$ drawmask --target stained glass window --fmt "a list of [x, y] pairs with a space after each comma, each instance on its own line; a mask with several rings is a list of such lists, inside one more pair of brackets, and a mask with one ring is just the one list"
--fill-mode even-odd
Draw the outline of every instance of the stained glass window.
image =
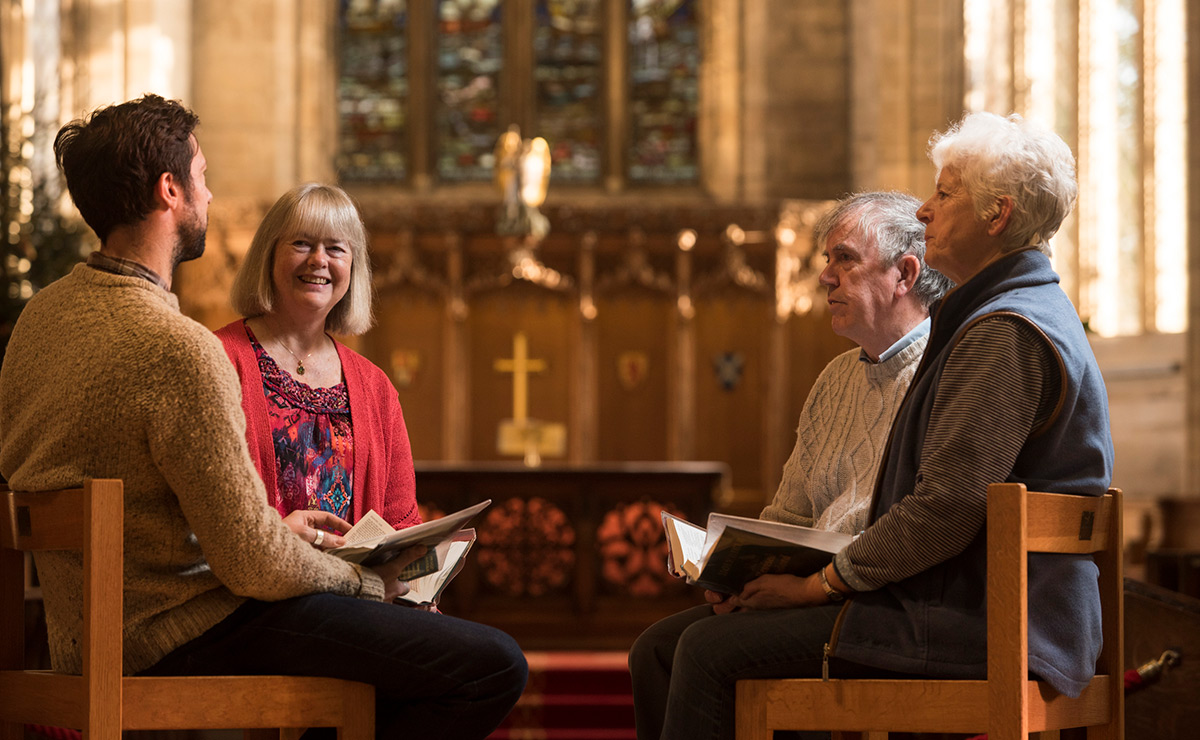
[[695, 10], [697, 0], [631, 0], [628, 32], [630, 84], [631, 146], [628, 165], [630, 182], [638, 184], [673, 184], [695, 182], [697, 177], [696, 127], [699, 89], [698, 73], [700, 57], [698, 25]]
[[407, 63], [406, 52], [407, 0], [343, 0], [339, 31], [341, 65], [338, 90], [339, 96], [340, 144], [337, 165], [341, 178], [351, 180], [399, 180], [406, 176]]
[[[697, 132], [700, 48], [698, 17], [701, 0], [450, 0], [339, 0], [338, 151], [336, 166], [343, 181], [406, 182], [420, 190], [432, 182], [446, 184], [488, 182], [494, 176], [496, 139], [513, 123], [520, 124], [523, 136], [541, 136], [549, 142], [554, 183], [627, 187], [698, 183]], [[616, 28], [610, 22], [619, 15], [628, 16]]]
[[442, 181], [486, 181], [492, 178], [494, 162], [493, 150], [502, 127], [499, 117], [499, 79], [503, 61], [503, 49], [500, 4], [499, 0], [441, 0], [438, 4], [437, 77], [438, 101], [435, 124], [437, 136], [436, 174]]
[[603, 94], [604, 90], [602, 8], [602, 0], [537, 0], [534, 42], [537, 119], [536, 133], [547, 139], [551, 149], [553, 182], [595, 183], [600, 180], [603, 131]]

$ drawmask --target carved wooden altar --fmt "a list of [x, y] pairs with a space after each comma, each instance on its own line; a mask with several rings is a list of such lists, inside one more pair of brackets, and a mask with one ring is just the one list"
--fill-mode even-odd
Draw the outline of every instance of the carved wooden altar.
[[489, 497], [494, 503], [474, 522], [479, 536], [463, 570], [449, 586], [441, 604], [446, 613], [495, 626], [514, 636], [524, 649], [627, 649], [637, 635], [655, 620], [703, 601], [701, 591], [670, 576], [666, 569], [666, 547], [659, 515], [662, 510], [703, 522], [728, 483], [728, 468], [724, 464], [703, 462], [549, 465], [532, 471], [517, 463], [425, 463], [417, 463], [418, 496], [428, 516], [458, 509]]

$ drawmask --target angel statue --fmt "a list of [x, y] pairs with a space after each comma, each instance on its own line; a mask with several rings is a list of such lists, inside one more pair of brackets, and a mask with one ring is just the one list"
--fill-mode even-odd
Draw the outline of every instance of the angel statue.
[[541, 136], [530, 140], [522, 140], [518, 127], [514, 124], [499, 137], [495, 149], [495, 183], [502, 196], [502, 202], [497, 217], [497, 234], [509, 236], [530, 236], [539, 241], [549, 232], [549, 220], [537, 209], [546, 198], [551, 168], [551, 156], [547, 142]]

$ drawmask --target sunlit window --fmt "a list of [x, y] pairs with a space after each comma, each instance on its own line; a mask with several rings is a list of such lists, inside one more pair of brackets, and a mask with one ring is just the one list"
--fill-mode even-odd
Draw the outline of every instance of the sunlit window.
[[1076, 212], [1054, 239], [1055, 263], [1069, 294], [1091, 330], [1106, 336], [1179, 331], [1186, 329], [1186, 244], [1184, 38], [1183, 0], [1052, 0], [1017, 3], [1012, 0], [966, 0], [967, 109], [1016, 112], [1054, 128], [1073, 147], [1079, 164], [1080, 198]]

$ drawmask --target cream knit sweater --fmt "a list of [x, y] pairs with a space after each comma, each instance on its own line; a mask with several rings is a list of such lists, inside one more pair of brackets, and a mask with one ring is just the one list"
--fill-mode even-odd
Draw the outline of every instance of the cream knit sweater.
[[847, 351], [830, 362], [815, 382], [800, 414], [795, 447], [783, 470], [782, 480], [773, 500], [763, 511], [760, 518], [855, 534], [865, 529], [875, 480], [894, 417], [921, 360], [928, 338], [927, 334], [881, 364], [862, 362], [859, 349]]
[[[319, 552], [290, 532], [270, 506], [246, 447], [238, 377], [213, 333], [179, 313], [177, 297], [143, 279], [114, 275], [79, 264], [70, 275], [42, 290], [26, 307], [13, 332], [0, 375], [0, 469], [14, 490], [49, 490], [77, 486], [87, 477], [125, 480], [124, 667], [127, 674], [143, 670], [221, 621], [246, 599], [277, 600], [321, 591], [381, 600], [384, 586], [377, 575]], [[37, 562], [44, 589], [52, 662], [56, 669], [79, 673], [82, 579], [80, 554], [63, 552], [40, 555]]]

